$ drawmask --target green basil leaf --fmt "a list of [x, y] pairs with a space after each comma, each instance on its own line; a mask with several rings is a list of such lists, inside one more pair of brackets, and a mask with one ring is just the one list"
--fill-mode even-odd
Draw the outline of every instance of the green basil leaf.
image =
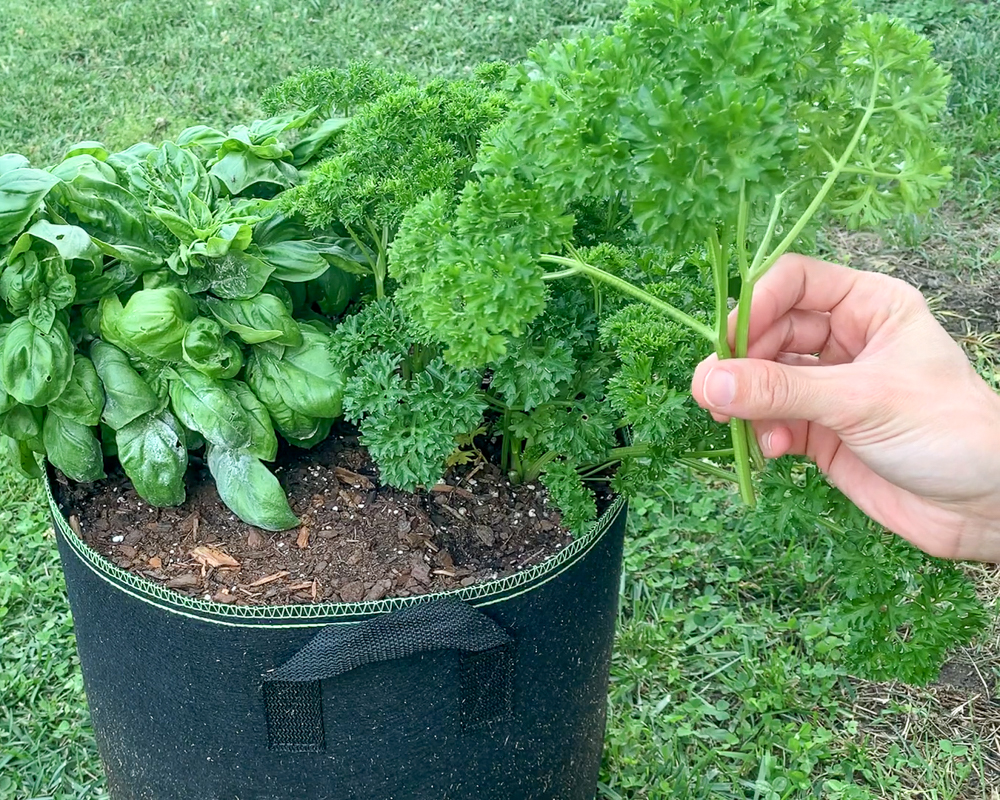
[[108, 159], [110, 152], [102, 143], [94, 141], [83, 141], [71, 147], [66, 153], [63, 160], [66, 160], [81, 155], [88, 155], [98, 160], [103, 162]]
[[[42, 257], [33, 249], [11, 254], [0, 278], [0, 295], [14, 314], [24, 314], [35, 300], [48, 297], [55, 309], [65, 308], [72, 303], [76, 295], [76, 279], [67, 270], [65, 261], [45, 243], [38, 248], [42, 251]], [[31, 240], [27, 233], [19, 238], [18, 243]], [[40, 325], [46, 332], [48, 326]], [[71, 262], [78, 265], [87, 262]]]
[[117, 298], [106, 298], [101, 305], [101, 330], [104, 337], [116, 343], [123, 343], [127, 351], [135, 350], [151, 358], [179, 362], [183, 357], [182, 344], [188, 326], [197, 315], [197, 305], [183, 290], [172, 287], [154, 289], [144, 289], [134, 293], [123, 308]]
[[286, 241], [258, 247], [259, 257], [274, 268], [272, 276], [279, 280], [291, 282], [305, 282], [316, 278], [323, 274], [330, 266], [329, 262], [323, 257], [322, 250], [310, 241]]
[[0, 176], [17, 169], [30, 168], [30, 161], [24, 156], [17, 154], [0, 155]]
[[214, 155], [227, 137], [224, 133], [204, 125], [198, 125], [184, 129], [176, 138], [175, 142], [178, 147], [200, 150], [204, 153], [210, 153]]
[[188, 220], [171, 209], [153, 206], [148, 211], [181, 242], [189, 245], [195, 242], [200, 238], [198, 232]]
[[105, 478], [103, 454], [100, 442], [96, 436], [94, 428], [50, 413], [45, 418], [43, 429], [43, 441], [48, 460], [72, 480], [85, 483]]
[[27, 167], [23, 167], [6, 172], [0, 173], [0, 245], [6, 244], [19, 235], [34, 213], [40, 208], [49, 192], [59, 183], [59, 179], [48, 172]]
[[54, 303], [47, 297], [39, 297], [30, 304], [28, 311], [28, 318], [31, 323], [42, 332], [46, 334], [50, 332], [55, 321], [57, 309]]
[[29, 479], [42, 479], [43, 473], [36, 454], [27, 443], [3, 435], [3, 444], [9, 453], [9, 462], [19, 474]]
[[183, 429], [174, 416], [165, 409], [157, 413], [144, 414], [118, 430], [115, 437], [119, 460], [138, 494], [151, 504], [160, 507], [181, 505], [185, 499], [184, 476], [187, 468], [188, 458]]
[[49, 404], [48, 409], [51, 413], [83, 425], [94, 426], [99, 424], [105, 403], [105, 395], [100, 379], [92, 361], [79, 353], [75, 358], [71, 379], [66, 388], [58, 398]]
[[282, 301], [273, 295], [261, 293], [249, 300], [231, 300], [225, 301], [209, 297], [205, 299], [209, 309], [222, 326], [235, 333], [246, 343], [255, 344], [271, 340], [282, 345], [296, 346], [302, 343], [302, 335], [297, 324]]
[[338, 317], [347, 307], [357, 294], [360, 283], [356, 275], [342, 270], [337, 267], [331, 267], [308, 285], [307, 295], [310, 300], [318, 305], [323, 314], [333, 318]]
[[203, 435], [208, 442], [227, 448], [242, 449], [249, 445], [251, 437], [251, 421], [232, 389], [230, 383], [213, 379], [190, 367], [178, 366], [175, 371], [177, 377], [169, 382], [169, 393], [173, 411], [184, 426]]
[[48, 172], [67, 183], [74, 181], [82, 174], [101, 181], [115, 183], [119, 180], [117, 174], [111, 166], [89, 154], [79, 154], [68, 158], [48, 169]]
[[304, 414], [329, 419], [339, 417], [342, 411], [342, 402], [346, 379], [343, 367], [336, 357], [331, 346], [331, 335], [313, 324], [304, 322], [299, 325], [304, 340], [300, 346], [286, 349], [276, 368], [285, 378], [288, 387], [286, 397], [290, 406]]
[[242, 351], [236, 343], [228, 339], [217, 322], [200, 316], [192, 322], [188, 328], [183, 343], [183, 358], [186, 363], [211, 378], [226, 379], [234, 377], [242, 367], [243, 363]]
[[106, 161], [116, 172], [120, 180], [126, 180], [129, 168], [147, 158], [149, 154], [156, 151], [156, 146], [147, 142], [140, 142], [123, 151], [109, 155]]
[[97, 170], [85, 167], [69, 180], [65, 180], [53, 190], [54, 198], [63, 209], [88, 229], [94, 237], [113, 246], [122, 248], [129, 247], [142, 252], [156, 254], [161, 257], [169, 251], [166, 244], [158, 240], [148, 223], [144, 206], [137, 198], [115, 181], [110, 180]]
[[230, 385], [234, 392], [237, 399], [247, 413], [250, 423], [250, 443], [245, 449], [250, 455], [265, 461], [273, 461], [277, 454], [278, 443], [270, 417], [267, 409], [254, 394], [247, 384], [240, 381], [232, 381]]
[[279, 358], [266, 351], [263, 346], [254, 346], [248, 358], [245, 373], [245, 379], [253, 392], [266, 407], [277, 429], [289, 441], [296, 442], [310, 439], [320, 432], [323, 421], [297, 411], [290, 407], [285, 398], [281, 372], [273, 367], [273, 362]]
[[293, 166], [285, 162], [263, 158], [248, 150], [240, 152], [228, 152], [211, 168], [210, 173], [217, 178], [231, 195], [240, 195], [250, 187], [262, 183], [284, 189], [289, 188], [299, 182], [299, 173]]
[[134, 285], [139, 276], [129, 263], [122, 261], [108, 267], [98, 274], [90, 276], [76, 275], [76, 292], [75, 301], [80, 305], [92, 303], [105, 297], [114, 295]]
[[259, 460], [246, 452], [209, 446], [206, 451], [209, 468], [215, 479], [218, 492], [224, 503], [244, 522], [267, 530], [278, 531], [295, 527], [300, 522], [289, 506], [286, 496], [277, 479]]
[[325, 120], [312, 131], [298, 141], [291, 149], [291, 163], [297, 167], [301, 167], [313, 159], [347, 124], [351, 119], [347, 117], [334, 117]]
[[16, 404], [0, 417], [0, 432], [17, 440], [30, 443], [33, 449], [37, 451], [44, 451], [44, 446], [41, 441], [45, 413], [43, 409], [26, 406], [22, 404]]
[[23, 404], [38, 407], [44, 406], [56, 399], [69, 383], [73, 367], [73, 346], [64, 323], [56, 319], [49, 332], [44, 332], [31, 323], [28, 318], [22, 317], [12, 323], [4, 336], [0, 380], [8, 392]]
[[231, 251], [224, 257], [210, 260], [206, 265], [210, 288], [213, 293], [222, 298], [240, 300], [253, 298], [260, 293], [273, 271], [273, 267], [260, 259], [244, 252]]
[[102, 256], [101, 250], [86, 231], [77, 226], [54, 224], [46, 220], [39, 220], [30, 227], [18, 240], [8, 257], [8, 263], [17, 253], [26, 251], [31, 245], [31, 238], [47, 242], [54, 247], [62, 258], [68, 261], [78, 259], [92, 262]]
[[91, 354], [92, 362], [102, 383], [106, 399], [101, 419], [113, 430], [119, 430], [142, 415], [157, 410], [161, 405], [161, 401], [153, 390], [133, 367], [127, 355], [116, 347], [103, 341], [97, 340], [91, 345]]
[[211, 258], [218, 258], [224, 256], [232, 251], [244, 251], [250, 243], [252, 238], [252, 228], [250, 224], [230, 222], [221, 226], [217, 234], [206, 241], [205, 246], [205, 254]]

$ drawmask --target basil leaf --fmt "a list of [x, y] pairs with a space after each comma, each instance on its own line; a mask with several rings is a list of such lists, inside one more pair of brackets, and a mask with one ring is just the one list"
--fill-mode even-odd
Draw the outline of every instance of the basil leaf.
[[183, 341], [183, 358], [186, 363], [211, 378], [226, 379], [234, 377], [243, 366], [242, 352], [237, 344], [227, 338], [218, 322], [200, 316], [192, 322], [188, 328]]
[[261, 259], [273, 267], [272, 276], [279, 280], [291, 282], [303, 282], [317, 278], [329, 268], [330, 264], [322, 255], [323, 249], [311, 241], [288, 241], [260, 246], [258, 250]]
[[17, 169], [30, 168], [30, 161], [24, 156], [17, 154], [0, 155], [0, 176], [6, 173], [11, 172]]
[[43, 429], [43, 441], [47, 458], [57, 468], [72, 480], [85, 483], [105, 478], [103, 454], [100, 443], [92, 427], [50, 413], [45, 418]]
[[48, 409], [51, 413], [83, 425], [94, 426], [99, 425], [105, 402], [105, 397], [100, 379], [92, 361], [79, 353], [75, 358], [71, 379], [66, 388], [59, 397], [48, 405]]
[[3, 443], [7, 448], [9, 456], [9, 462], [19, 474], [29, 479], [42, 479], [43, 473], [36, 454], [27, 443], [3, 435]]
[[73, 367], [73, 347], [65, 325], [57, 319], [48, 332], [43, 332], [26, 317], [20, 317], [12, 323], [4, 336], [0, 379], [9, 394], [23, 404], [38, 407], [44, 406], [56, 399], [69, 383]]
[[267, 409], [277, 429], [288, 441], [297, 442], [310, 439], [318, 434], [322, 428], [322, 420], [307, 415], [293, 409], [285, 399], [280, 373], [261, 362], [275, 358], [259, 346], [253, 348], [247, 362], [245, 378], [253, 392]]
[[118, 430], [115, 437], [119, 460], [138, 494], [151, 504], [158, 507], [175, 506], [185, 502], [184, 476], [187, 468], [188, 458], [183, 429], [174, 416], [166, 409], [156, 413], [145, 414]]
[[116, 347], [103, 341], [96, 340], [91, 347], [91, 356], [93, 364], [102, 383], [106, 397], [102, 419], [113, 430], [119, 430], [142, 415], [160, 408], [161, 401], [153, 390], [132, 366], [128, 356]]
[[184, 426], [203, 435], [208, 442], [224, 447], [238, 449], [247, 447], [251, 440], [251, 422], [247, 413], [237, 399], [229, 383], [210, 378], [190, 367], [180, 366], [175, 369], [176, 378], [170, 381], [169, 392], [173, 411]]
[[357, 294], [359, 281], [356, 275], [336, 267], [331, 267], [318, 278], [310, 283], [308, 287], [308, 297], [315, 302], [323, 313], [330, 317], [338, 317], [347, 307]]
[[182, 360], [182, 344], [188, 325], [197, 317], [197, 305], [184, 291], [173, 287], [144, 289], [134, 293], [123, 308], [117, 297], [107, 297], [101, 304], [101, 324], [102, 336], [120, 344], [128, 351], [135, 350], [149, 357], [162, 360], [177, 361]]
[[220, 497], [233, 512], [246, 523], [268, 530], [277, 531], [290, 529], [300, 522], [289, 506], [286, 496], [277, 479], [259, 460], [245, 452], [209, 446], [207, 450], [207, 458], [210, 471], [215, 478]]
[[32, 238], [47, 242], [54, 247], [62, 258], [68, 261], [76, 259], [80, 259], [92, 262], [102, 256], [101, 250], [86, 231], [75, 225], [57, 225], [45, 220], [40, 220], [35, 223], [18, 239], [8, 257], [8, 263], [20, 252], [30, 249]]
[[277, 367], [279, 373], [284, 375], [289, 389], [287, 396], [290, 406], [305, 414], [321, 418], [335, 418], [341, 415], [343, 394], [346, 380], [343, 368], [333, 352], [331, 345], [331, 336], [311, 323], [300, 323], [303, 339], [301, 346], [286, 349]]
[[250, 254], [235, 250], [220, 258], [209, 260], [205, 267], [207, 273], [209, 286], [214, 294], [227, 299], [250, 299], [260, 293], [275, 268]]
[[9, 171], [0, 173], [0, 245], [6, 244], [19, 235], [32, 216], [41, 206], [49, 192], [59, 183], [59, 179], [46, 171], [23, 167]]
[[329, 143], [331, 139], [345, 127], [350, 120], [346, 117], [334, 117], [323, 121], [322, 123], [291, 147], [291, 163], [297, 167], [301, 167], [310, 161]]
[[83, 155], [89, 155], [100, 161], [104, 162], [108, 159], [110, 152], [102, 143], [88, 140], [73, 145], [66, 153], [64, 157], [64, 161], [76, 156]]
[[50, 332], [55, 321], [57, 310], [54, 303], [48, 297], [40, 297], [31, 303], [28, 310], [28, 319], [33, 325], [41, 331], [46, 334]]
[[237, 399], [247, 413], [250, 424], [250, 443], [245, 449], [251, 455], [265, 461], [273, 461], [277, 454], [278, 443], [270, 417], [266, 408], [247, 385], [240, 381], [232, 381], [230, 385]]
[[44, 453], [44, 446], [41, 439], [43, 430], [44, 414], [44, 409], [30, 407], [20, 404], [16, 404], [0, 417], [0, 432], [16, 440], [28, 443], [33, 450]]
[[[110, 180], [100, 171], [91, 166], [80, 169], [72, 178], [67, 178], [53, 190], [54, 197], [60, 206], [88, 229], [94, 237], [115, 247], [130, 248], [150, 255], [149, 260], [160, 258], [169, 251], [165, 243], [159, 241], [148, 222], [143, 204], [133, 195], [114, 180]], [[107, 169], [106, 165], [94, 162]]]
[[296, 346], [302, 344], [302, 335], [296, 322], [292, 317], [282, 300], [270, 294], [260, 294], [250, 300], [233, 300], [225, 301], [210, 297], [206, 298], [209, 309], [222, 326], [235, 333], [247, 344], [256, 344], [267, 341], [273, 341], [283, 345]]
[[241, 152], [228, 152], [211, 168], [210, 174], [217, 178], [231, 195], [240, 195], [250, 187], [262, 183], [283, 189], [289, 188], [299, 182], [299, 172], [291, 165], [283, 161], [271, 160], [281, 155], [279, 153], [269, 158], [263, 158], [248, 149]]

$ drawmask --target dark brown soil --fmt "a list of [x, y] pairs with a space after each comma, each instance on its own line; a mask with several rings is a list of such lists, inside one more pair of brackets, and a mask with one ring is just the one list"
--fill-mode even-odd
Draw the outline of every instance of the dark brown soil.
[[451, 469], [444, 484], [410, 494], [377, 484], [377, 469], [349, 431], [308, 451], [286, 449], [274, 467], [302, 527], [277, 534], [240, 522], [221, 502], [206, 466], [192, 464], [188, 474], [188, 500], [178, 508], [157, 509], [141, 500], [121, 471], [91, 485], [72, 484], [57, 474], [54, 491], [61, 508], [84, 541], [115, 564], [181, 593], [218, 602], [250, 605], [373, 600], [451, 590], [517, 572], [547, 559], [571, 541], [540, 485], [512, 486], [495, 466], [483, 461]]

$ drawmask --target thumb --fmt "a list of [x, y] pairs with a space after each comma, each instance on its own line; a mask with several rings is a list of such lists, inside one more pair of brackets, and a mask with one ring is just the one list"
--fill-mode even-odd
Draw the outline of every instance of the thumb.
[[796, 419], [805, 420], [836, 429], [836, 419], [841, 418], [846, 396], [856, 394], [847, 390], [851, 383], [849, 376], [844, 375], [842, 366], [807, 367], [787, 365], [768, 360], [752, 359], [732, 359], [723, 361], [711, 358], [701, 363], [693, 376], [692, 391], [697, 403], [717, 415], [755, 420], [773, 420]]

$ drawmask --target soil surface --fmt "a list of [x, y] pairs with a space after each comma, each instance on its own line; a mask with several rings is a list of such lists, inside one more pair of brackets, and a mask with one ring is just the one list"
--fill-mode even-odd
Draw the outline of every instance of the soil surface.
[[286, 532], [272, 533], [241, 522], [221, 501], [206, 466], [193, 459], [187, 475], [187, 502], [176, 508], [155, 509], [140, 499], [120, 469], [101, 482], [74, 485], [57, 472], [53, 491], [71, 525], [89, 545], [117, 565], [186, 595], [222, 603], [254, 605], [375, 600], [447, 591], [514, 573], [548, 559], [572, 540], [539, 484], [512, 486], [497, 467], [485, 461], [453, 468], [438, 486], [411, 494], [378, 485], [377, 470], [353, 433], [345, 432], [308, 451], [284, 448], [273, 466], [302, 525]]

